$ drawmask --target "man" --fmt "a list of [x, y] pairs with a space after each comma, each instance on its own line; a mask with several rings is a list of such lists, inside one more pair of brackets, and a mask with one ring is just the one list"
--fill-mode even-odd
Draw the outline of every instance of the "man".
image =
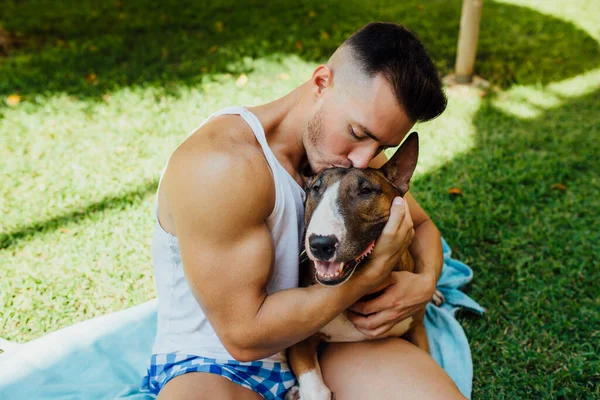
[[[304, 177], [330, 167], [378, 167], [386, 160], [381, 150], [398, 145], [416, 122], [435, 118], [445, 109], [446, 99], [434, 67], [420, 42], [407, 30], [395, 24], [372, 23], [355, 33], [338, 48], [326, 65], [318, 66], [309, 80], [285, 96], [270, 103], [252, 108], [231, 107], [215, 114], [199, 127], [172, 155], [159, 186], [153, 257], [159, 298], [158, 331], [146, 384], [162, 399], [240, 399], [281, 398], [294, 381], [285, 361], [285, 349], [316, 332], [349, 307], [352, 321], [361, 332], [377, 337], [430, 301], [443, 262], [439, 231], [410, 193], [393, 203], [389, 220], [368, 263], [345, 284], [334, 288], [321, 287], [297, 288], [298, 262], [302, 233]], [[400, 338], [368, 342], [328, 345], [320, 361], [326, 384], [341, 398], [462, 398], [451, 380], [429, 356]], [[416, 261], [416, 273], [390, 272], [403, 251], [409, 248]], [[363, 295], [384, 289], [384, 294], [368, 303], [356, 303]]]

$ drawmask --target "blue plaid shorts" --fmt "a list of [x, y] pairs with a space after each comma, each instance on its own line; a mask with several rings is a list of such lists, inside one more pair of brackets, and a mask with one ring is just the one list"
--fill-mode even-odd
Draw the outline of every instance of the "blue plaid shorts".
[[167, 382], [179, 375], [192, 372], [204, 372], [216, 374], [224, 377], [235, 383], [252, 390], [267, 399], [283, 399], [288, 389], [295, 385], [296, 381], [294, 374], [285, 363], [264, 361], [240, 362], [233, 360], [222, 360], [198, 356], [175, 353], [176, 354], [158, 354], [152, 355], [146, 375], [143, 380], [141, 391], [150, 392], [157, 395]]

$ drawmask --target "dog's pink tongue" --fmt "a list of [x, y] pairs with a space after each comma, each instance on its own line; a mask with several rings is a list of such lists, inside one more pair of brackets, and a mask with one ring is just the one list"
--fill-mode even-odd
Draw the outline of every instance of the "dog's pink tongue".
[[327, 262], [316, 260], [315, 263], [315, 267], [319, 275], [324, 276], [328, 276], [326, 275], [332, 276], [336, 274], [339, 270], [341, 263], [342, 262]]

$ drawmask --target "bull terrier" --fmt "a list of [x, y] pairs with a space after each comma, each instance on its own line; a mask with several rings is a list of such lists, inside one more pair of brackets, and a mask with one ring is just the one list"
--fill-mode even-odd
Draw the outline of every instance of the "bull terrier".
[[[300, 286], [305, 287], [314, 284], [329, 286], [341, 285], [349, 279], [357, 268], [361, 268], [361, 262], [369, 256], [389, 217], [391, 203], [396, 196], [403, 196], [409, 190], [409, 183], [417, 163], [419, 148], [418, 134], [414, 132], [409, 136], [391, 159], [379, 170], [375, 169], [335, 168], [326, 170], [311, 179], [307, 192], [305, 215], [305, 262], [301, 263]], [[317, 400], [332, 399], [332, 393], [323, 381], [317, 357], [317, 347], [322, 342], [352, 342], [390, 337], [403, 337], [427, 352], [429, 348], [423, 321], [424, 310], [398, 323], [388, 332], [378, 337], [370, 337], [358, 331], [343, 313], [336, 318], [314, 335], [288, 349], [288, 361], [299, 382], [299, 388], [295, 387], [288, 392], [286, 399]], [[407, 250], [395, 268], [396, 271], [414, 271], [414, 262]]]

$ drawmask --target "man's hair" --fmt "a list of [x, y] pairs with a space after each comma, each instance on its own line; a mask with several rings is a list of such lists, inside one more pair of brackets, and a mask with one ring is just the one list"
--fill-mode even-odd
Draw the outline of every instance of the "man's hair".
[[392, 23], [373, 22], [365, 26], [353, 34], [342, 45], [349, 46], [360, 67], [370, 78], [379, 73], [390, 83], [400, 104], [413, 122], [430, 120], [438, 116], [446, 109], [447, 99], [435, 67], [422, 44], [414, 34], [402, 26]]

